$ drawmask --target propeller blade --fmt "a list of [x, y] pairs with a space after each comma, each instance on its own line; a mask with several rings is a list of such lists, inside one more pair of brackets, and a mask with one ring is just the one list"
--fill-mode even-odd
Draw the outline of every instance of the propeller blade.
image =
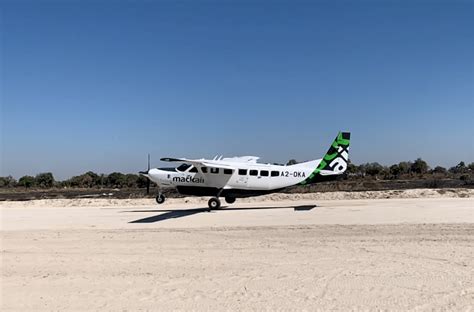
[[[148, 196], [150, 189], [150, 180], [148, 177], [147, 182], [147, 186], [146, 193]], [[148, 161], [147, 174], [150, 170], [150, 155], [148, 152]]]
[[145, 171], [139, 171], [139, 174], [145, 175], [147, 178], [146, 190], [146, 194], [149, 194], [150, 188], [150, 179], [148, 175], [148, 174], [150, 170], [150, 154], [148, 154], [148, 159], [147, 170]]

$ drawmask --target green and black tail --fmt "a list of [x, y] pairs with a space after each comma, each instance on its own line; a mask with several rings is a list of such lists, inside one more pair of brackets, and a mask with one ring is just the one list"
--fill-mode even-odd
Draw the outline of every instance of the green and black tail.
[[350, 134], [349, 132], [339, 132], [339, 133], [326, 154], [317, 167], [301, 184], [309, 184], [317, 182], [330, 180], [343, 173], [346, 171], [348, 164], [349, 157]]

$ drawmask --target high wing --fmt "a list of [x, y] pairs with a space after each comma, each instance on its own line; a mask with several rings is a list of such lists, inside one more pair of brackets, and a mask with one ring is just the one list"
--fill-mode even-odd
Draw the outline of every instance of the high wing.
[[192, 165], [196, 167], [201, 167], [220, 168], [225, 169], [236, 170], [236, 167], [229, 165], [220, 163], [219, 161], [208, 160], [202, 159], [198, 159], [192, 160], [194, 159], [178, 158], [173, 158], [165, 157], [167, 158], [163, 158], [159, 159], [162, 161], [171, 162], [178, 162], [187, 163]]

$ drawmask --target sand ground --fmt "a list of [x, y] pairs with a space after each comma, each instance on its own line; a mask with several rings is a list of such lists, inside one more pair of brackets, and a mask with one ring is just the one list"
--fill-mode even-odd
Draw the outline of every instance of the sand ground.
[[152, 310], [321, 310], [474, 311], [474, 199], [470, 196], [464, 198], [443, 194], [432, 198], [344, 199], [273, 198], [239, 203], [217, 211], [205, 212], [203, 202], [195, 199], [175, 200], [159, 207], [147, 201], [90, 202], [86, 204], [63, 200], [50, 202], [40, 201], [18, 203], [4, 202], [0, 204], [1, 222], [1, 311], [76, 310], [144, 311]]

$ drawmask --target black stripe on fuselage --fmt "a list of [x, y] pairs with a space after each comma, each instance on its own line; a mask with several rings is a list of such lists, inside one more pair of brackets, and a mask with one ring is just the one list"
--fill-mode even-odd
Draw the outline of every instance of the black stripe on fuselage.
[[[234, 189], [224, 189], [220, 194], [221, 197], [229, 197], [240, 198], [258, 196], [274, 193], [282, 190], [285, 188], [278, 188], [280, 189], [266, 190], [256, 190]], [[189, 186], [176, 186], [177, 190], [180, 194], [184, 195], [203, 196], [217, 196], [219, 192], [218, 188], [207, 187]]]
[[[228, 196], [236, 198], [243, 198], [248, 197], [259, 196], [279, 192], [287, 188], [281, 188], [269, 190], [259, 190], [237, 189], [223, 189], [219, 196], [224, 197]], [[217, 196], [219, 192], [218, 188], [211, 187], [197, 186], [177, 186], [176, 188], [179, 193], [183, 195], [202, 196]], [[327, 175], [329, 176], [316, 175], [313, 179], [309, 184], [321, 182], [326, 182], [343, 179], [343, 175]]]

